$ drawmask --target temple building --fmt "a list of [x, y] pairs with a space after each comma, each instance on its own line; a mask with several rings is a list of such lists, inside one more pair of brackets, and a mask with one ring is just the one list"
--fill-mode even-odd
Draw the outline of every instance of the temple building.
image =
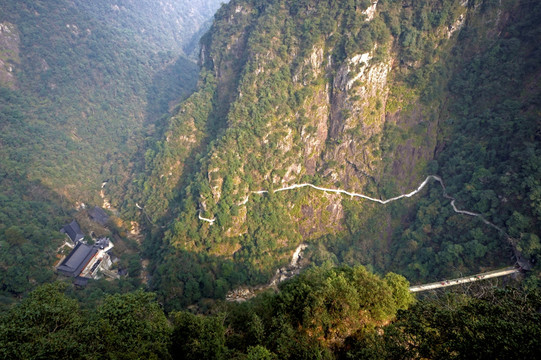
[[108, 251], [112, 249], [113, 245], [108, 238], [102, 238], [97, 240], [96, 244], [92, 245], [88, 245], [82, 242], [79, 242], [66, 258], [57, 266], [56, 270], [63, 275], [76, 278], [80, 277], [89, 279], [99, 277], [98, 270], [103, 269], [107, 271], [111, 266], [111, 260]]
[[84, 238], [84, 233], [82, 232], [80, 227], [78, 223], [74, 220], [69, 224], [64, 226], [60, 231], [62, 233], [66, 234], [71, 240], [74, 244], [76, 244]]

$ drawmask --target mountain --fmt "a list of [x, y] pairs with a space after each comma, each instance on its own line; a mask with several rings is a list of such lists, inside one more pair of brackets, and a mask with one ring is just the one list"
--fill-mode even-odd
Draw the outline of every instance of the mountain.
[[[154, 237], [146, 243], [147, 255], [154, 260], [152, 285], [173, 308], [207, 297], [223, 297], [226, 290], [242, 284], [258, 285], [267, 282], [279, 267], [286, 265], [299, 243], [310, 244], [306, 254], [314, 264], [363, 264], [383, 273], [392, 270], [405, 275], [411, 281], [429, 281], [500, 266], [512, 265], [519, 256], [535, 262], [539, 253], [540, 185], [539, 180], [539, 87], [535, 81], [539, 73], [539, 27], [535, 19], [541, 7], [529, 1], [259, 1], [232, 1], [218, 11], [211, 29], [201, 40], [201, 70], [198, 90], [179, 106], [161, 140], [145, 152], [146, 172], [140, 176], [124, 205], [127, 213], [141, 216]], [[433, 181], [420, 193], [385, 205], [377, 203], [415, 190], [428, 175], [440, 175], [444, 183]], [[370, 201], [308, 187], [294, 188], [301, 183], [369, 196]]]
[[[0, 357], [11, 359], [101, 358], [130, 359], [407, 359], [536, 358], [541, 337], [540, 249], [541, 179], [540, 65], [541, 3], [528, 0], [234, 0], [220, 8], [198, 47], [194, 41], [204, 30], [210, 2], [52, 0], [0, 2]], [[51, 266], [63, 240], [57, 229], [76, 218], [84, 231], [112, 237], [119, 267], [129, 272], [118, 280], [90, 280], [84, 290], [53, 274]], [[472, 274], [505, 266], [510, 275], [500, 281]], [[419, 293], [413, 283], [437, 281], [436, 286], [454, 286]], [[106, 215], [98, 209], [85, 210], [82, 203], [103, 205], [112, 202]], [[87, 214], [110, 218], [105, 227], [92, 223]], [[465, 276], [473, 282], [460, 285], [450, 278]], [[193, 58], [199, 47], [199, 79]]]
[[103, 206], [100, 190], [103, 182], [108, 181], [107, 193], [115, 207], [115, 194], [122, 195], [124, 187], [137, 163], [137, 154], [145, 145], [146, 138], [160, 132], [162, 116], [170, 111], [177, 102], [187, 97], [196, 85], [198, 68], [190, 58], [194, 39], [205, 27], [221, 2], [212, 0], [186, 1], [121, 0], [73, 1], [64, 0], [40, 1], [15, 1], [1, 0], [0, 5], [0, 241], [1, 245], [0, 288], [8, 294], [20, 294], [35, 284], [50, 280], [56, 248], [64, 241], [58, 230], [65, 224], [71, 222], [76, 207], [81, 208], [83, 204]]

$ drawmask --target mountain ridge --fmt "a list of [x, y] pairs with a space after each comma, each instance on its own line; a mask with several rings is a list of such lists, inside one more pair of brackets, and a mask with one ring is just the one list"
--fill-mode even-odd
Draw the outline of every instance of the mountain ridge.
[[[81, 214], [86, 205], [107, 207], [100, 195], [106, 191], [113, 207], [118, 207], [127, 182], [140, 161], [138, 153], [149, 139], [160, 133], [164, 118], [172, 104], [184, 99], [196, 86], [198, 66], [184, 54], [182, 48], [189, 40], [179, 41], [181, 37], [191, 37], [201, 29], [203, 18], [208, 19], [219, 4], [217, 0], [183, 1], [119, 1], [99, 0], [90, 2], [77, 0], [19, 1], [1, 0], [0, 5], [0, 245], [0, 288], [7, 303], [39, 284], [55, 279], [52, 268], [58, 247], [64, 240], [58, 229]], [[130, 224], [115, 217], [117, 233], [128, 233]], [[13, 234], [24, 239], [20, 246], [13, 245]], [[194, 10], [191, 17], [186, 10], [190, 5]], [[109, 185], [104, 189], [100, 188], [103, 181]], [[168, 6], [169, 11], [163, 11], [161, 6]], [[89, 235], [92, 229], [84, 229]]]
[[[441, 153], [450, 154], [447, 143], [456, 137], [449, 119], [459, 115], [455, 109], [459, 97], [447, 83], [455, 84], [461, 69], [500, 39], [501, 29], [512, 28], [514, 17], [530, 5], [515, 1], [500, 5], [457, 1], [432, 3], [420, 2], [403, 6], [387, 1], [377, 2], [372, 19], [368, 20], [365, 11], [372, 2], [310, 2], [294, 4], [283, 2], [233, 1], [218, 12], [211, 30], [202, 38], [201, 53], [202, 74], [199, 92], [181, 106], [181, 111], [174, 117], [162, 147], [147, 163], [147, 168], [161, 177], [147, 176], [140, 200], [156, 222], [172, 222], [163, 239], [155, 238], [151, 246], [168, 254], [155, 258], [159, 271], [172, 282], [175, 276], [167, 267], [175, 268], [175, 251], [203, 253], [235, 261], [252, 284], [265, 281], [276, 268], [285, 264], [290, 254], [301, 241], [313, 243], [312, 255], [316, 258], [329, 257], [329, 249], [339, 250], [339, 257], [353, 263], [369, 263], [381, 270], [403, 266], [403, 260], [392, 260], [383, 254], [392, 253], [399, 239], [398, 230], [415, 222], [415, 208], [427, 206], [408, 202], [382, 211], [369, 204], [354, 203], [333, 194], [281, 193], [246, 203], [246, 196], [254, 191], [286, 187], [293, 183], [308, 183], [323, 187], [344, 188], [376, 198], [388, 198], [417, 185], [428, 174], [437, 172]], [[495, 250], [490, 258], [475, 257], [474, 263], [463, 252], [463, 245], [448, 243], [436, 246], [445, 258], [459, 257], [462, 269], [469, 267], [507, 265], [503, 255], [508, 243], [495, 232], [459, 221], [471, 234], [458, 242], [477, 249], [475, 254], [485, 253], [489, 247]], [[434, 228], [448, 225], [451, 213], [437, 209], [436, 214], [443, 217]], [[450, 192], [464, 195], [453, 177]], [[428, 274], [409, 271], [413, 280]], [[211, 278], [220, 279], [219, 271], [210, 270]], [[501, 228], [509, 225], [497, 218], [496, 225]], [[464, 206], [474, 212], [486, 214], [473, 206]], [[424, 234], [421, 239], [437, 242]]]

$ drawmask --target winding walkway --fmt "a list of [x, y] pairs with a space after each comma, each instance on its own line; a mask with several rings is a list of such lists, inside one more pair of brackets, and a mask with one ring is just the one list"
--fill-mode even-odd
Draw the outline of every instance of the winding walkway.
[[[302, 255], [302, 251], [307, 248], [307, 244], [300, 244], [296, 249], [288, 266], [277, 270], [274, 276], [268, 284], [251, 287], [242, 287], [229, 291], [226, 296], [226, 300], [232, 302], [243, 302], [255, 296], [260, 292], [271, 288], [275, 288], [280, 283], [291, 278], [296, 275], [301, 271], [298, 261]], [[520, 273], [520, 268], [511, 266], [491, 271], [449, 280], [443, 280], [436, 282], [417, 285], [409, 287], [409, 291], [413, 293], [421, 292], [470, 283]]]
[[[346, 195], [352, 197], [357, 197], [384, 205], [404, 198], [409, 198], [417, 194], [432, 180], [439, 182], [442, 189], [444, 198], [451, 200], [450, 204], [455, 213], [466, 215], [478, 218], [488, 225], [505, 235], [509, 242], [513, 245], [509, 236], [504, 230], [484, 218], [481, 214], [465, 210], [458, 209], [456, 205], [456, 199], [451, 196], [447, 193], [445, 185], [441, 177], [436, 175], [429, 175], [425, 179], [416, 189], [408, 193], [403, 194], [384, 200], [371, 197], [363, 194], [351, 192], [345, 190], [328, 188], [317, 186], [309, 183], [295, 184], [274, 190], [271, 190], [273, 193], [298, 189], [308, 187], [320, 191]], [[493, 271], [455, 279], [413, 286], [409, 288], [410, 292], [419, 292], [452, 286], [493, 278], [519, 273], [521, 270], [514, 267], [509, 267]], [[307, 245], [301, 244], [296, 250], [292, 258], [292, 266], [295, 266], [302, 251]], [[244, 205], [249, 201], [250, 195], [255, 194], [261, 195], [271, 192], [267, 190], [251, 191], [243, 201], [238, 204], [239, 206]], [[215, 218], [206, 218], [201, 215], [201, 211], [199, 208], [198, 213], [199, 220], [207, 222], [212, 226], [216, 220]], [[276, 284], [276, 279], [268, 285], [260, 287], [260, 290]], [[230, 301], [247, 300], [242, 296], [238, 300], [228, 299]], [[136, 203], [136, 207], [144, 211], [143, 207]], [[254, 296], [251, 292], [248, 298]]]
[[[425, 179], [415, 190], [408, 193], [399, 195], [395, 197], [384, 200], [375, 198], [362, 194], [346, 191], [346, 190], [321, 187], [308, 183], [296, 184], [280, 188], [272, 191], [274, 193], [284, 191], [293, 190], [306, 187], [309, 187], [319, 191], [347, 195], [351, 197], [357, 197], [384, 205], [404, 198], [410, 198], [418, 193], [428, 184], [430, 180], [434, 180], [440, 183], [443, 191], [443, 196], [447, 199], [451, 200], [451, 205], [454, 211], [457, 213], [480, 218], [484, 223], [503, 233], [505, 233], [502, 229], [485, 219], [481, 214], [469, 211], [458, 209], [455, 204], [456, 200], [447, 193], [444, 183], [441, 177], [436, 175], [428, 175]], [[240, 203], [237, 205], [245, 205], [249, 200], [250, 194], [264, 194], [270, 192], [267, 190], [261, 190], [257, 191], [253, 191]], [[216, 218], [208, 218], [202, 217], [199, 210], [198, 218], [203, 221], [210, 223], [211, 225], [215, 222]]]
[[459, 278], [450, 280], [444, 280], [437, 282], [413, 286], [412, 285], [409, 289], [410, 292], [419, 292], [452, 286], [494, 278], [518, 273], [521, 271], [517, 268], [513, 267], [508, 267], [492, 271], [469, 276]]
[[198, 214], [199, 221], [200, 220], [210, 223], [212, 225], [215, 221], [216, 219], [214, 218], [210, 219], [208, 218], [202, 217], [200, 213], [201, 212], [199, 209]]
[[[418, 193], [432, 180], [438, 181], [442, 189], [444, 198], [451, 200], [450, 204], [452, 207], [455, 213], [466, 215], [479, 218], [485, 224], [495, 229], [503, 235], [511, 246], [515, 257], [520, 266], [523, 266], [520, 261], [522, 258], [520, 253], [516, 248], [516, 241], [507, 234], [507, 232], [493, 223], [487, 220], [482, 214], [464, 210], [458, 209], [456, 205], [456, 199], [448, 194], [444, 183], [441, 177], [437, 175], [428, 175], [425, 179], [416, 189], [408, 193], [403, 194], [384, 200], [371, 197], [363, 194], [351, 192], [345, 190], [328, 188], [317, 186], [309, 183], [295, 184], [277, 189], [272, 191], [273, 193], [309, 187], [316, 190], [326, 192], [346, 195], [352, 197], [357, 197], [384, 205], [404, 198], [410, 198]], [[240, 203], [238, 205], [245, 205], [249, 200], [250, 194], [257, 194], [261, 195], [271, 192], [267, 190], [260, 190], [258, 191], [253, 191]], [[215, 218], [208, 218], [202, 217], [199, 209], [199, 219], [207, 222], [211, 225], [215, 222]], [[527, 260], [522, 262], [528, 262]]]

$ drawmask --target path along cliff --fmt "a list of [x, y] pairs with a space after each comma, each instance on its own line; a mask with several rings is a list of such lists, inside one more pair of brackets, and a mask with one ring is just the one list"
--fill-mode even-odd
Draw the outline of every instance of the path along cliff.
[[[408, 193], [403, 194], [384, 200], [378, 199], [362, 194], [350, 192], [342, 189], [335, 189], [320, 187], [309, 183], [295, 184], [274, 190], [273, 192], [292, 190], [309, 187], [319, 191], [336, 193], [364, 199], [384, 205], [404, 198], [408, 198], [417, 194], [432, 180], [437, 181], [442, 188], [444, 197], [450, 200], [454, 212], [461, 214], [476, 217], [482, 220], [485, 224], [494, 228], [505, 236], [512, 248], [519, 267], [524, 267], [520, 264], [521, 256], [514, 245], [515, 243], [511, 237], [501, 228], [492, 223], [486, 219], [481, 214], [465, 210], [461, 210], [456, 207], [456, 199], [451, 196], [447, 193], [445, 185], [441, 177], [437, 175], [429, 175], [425, 179], [416, 189]], [[306, 244], [302, 244], [297, 247], [294, 253], [289, 267], [278, 269], [268, 285], [263, 285], [253, 288], [242, 288], [236, 289], [228, 293], [226, 297], [227, 301], [244, 301], [252, 297], [258, 292], [275, 286], [280, 282], [284, 281], [299, 273], [301, 269], [298, 262], [303, 250], [308, 246]], [[410, 287], [410, 292], [416, 292], [429, 290], [497, 277], [503, 276], [520, 272], [520, 268], [509, 267], [502, 269], [493, 271], [451, 280], [446, 280], [438, 282]], [[216, 219], [203, 218], [199, 213], [199, 219], [208, 222], [212, 225]], [[270, 192], [267, 190], [252, 191], [252, 193], [261, 195]], [[248, 195], [239, 205], [244, 205], [248, 203], [249, 199]]]

